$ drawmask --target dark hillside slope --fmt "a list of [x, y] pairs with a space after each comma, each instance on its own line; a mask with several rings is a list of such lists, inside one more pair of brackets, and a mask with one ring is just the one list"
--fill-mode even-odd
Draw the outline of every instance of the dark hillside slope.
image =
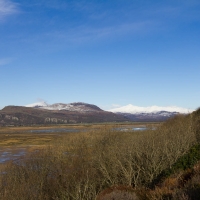
[[96, 111], [90, 112], [84, 112], [61, 110], [47, 110], [35, 108], [31, 108], [19, 106], [8, 106], [0, 110], [0, 126], [15, 125], [20, 126], [18, 125], [22, 125], [47, 124], [58, 124], [79, 123], [88, 123], [109, 122], [119, 122], [128, 121], [125, 117], [109, 112], [104, 111], [100, 109], [93, 107]]

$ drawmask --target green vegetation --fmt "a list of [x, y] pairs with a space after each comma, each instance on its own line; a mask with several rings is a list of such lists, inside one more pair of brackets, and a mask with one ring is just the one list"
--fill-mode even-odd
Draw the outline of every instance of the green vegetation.
[[198, 109], [194, 112], [192, 113], [193, 123], [193, 127], [196, 137], [198, 143], [200, 143], [200, 108]]
[[200, 145], [194, 145], [189, 151], [189, 152], [184, 155], [177, 160], [170, 169], [166, 170], [166, 176], [167, 176], [171, 175], [179, 170], [185, 170], [190, 168], [194, 166], [200, 159]]
[[58, 200], [62, 199], [77, 200], [96, 200], [123, 199], [131, 200], [154, 199], [195, 199], [194, 196], [200, 192], [200, 168], [198, 164], [199, 156], [199, 146], [196, 141], [196, 130], [194, 127], [194, 118], [190, 116], [178, 116], [159, 126], [156, 130], [152, 130], [129, 132], [115, 131], [104, 125], [97, 129], [89, 129], [87, 131], [76, 134], [64, 134], [59, 138], [52, 140], [48, 145], [37, 152], [33, 152], [27, 155], [25, 159], [10, 163], [2, 170], [6, 172], [0, 176], [0, 199], [10, 200], [16, 199], [23, 200], [27, 199], [32, 200]]

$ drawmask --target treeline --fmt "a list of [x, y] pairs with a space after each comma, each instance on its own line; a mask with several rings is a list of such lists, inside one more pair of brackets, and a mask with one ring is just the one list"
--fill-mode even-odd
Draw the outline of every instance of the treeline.
[[[197, 163], [199, 158], [198, 142], [200, 137], [199, 126], [199, 110], [192, 114], [187, 116], [178, 116], [169, 120], [155, 130], [149, 130], [136, 132], [130, 132], [114, 131], [109, 129], [103, 128], [99, 130], [77, 134], [69, 134], [54, 142], [50, 146], [32, 154], [20, 161], [8, 164], [4, 173], [0, 178], [0, 199], [11, 200], [15, 199], [24, 200], [56, 200], [60, 199], [79, 200], [107, 200], [112, 199], [119, 200], [166, 199], [188, 199], [193, 199], [194, 193], [183, 190], [177, 188], [173, 190], [162, 190], [162, 182], [167, 178], [174, 174], [191, 167]], [[185, 159], [189, 164], [184, 169]], [[197, 183], [192, 189], [200, 187]], [[191, 153], [191, 148], [195, 149], [195, 153]]]

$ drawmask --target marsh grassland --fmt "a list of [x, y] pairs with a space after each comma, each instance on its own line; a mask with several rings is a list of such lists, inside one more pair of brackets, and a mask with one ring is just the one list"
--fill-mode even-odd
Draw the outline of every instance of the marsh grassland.
[[[131, 131], [130, 127], [135, 126], [143, 127], [145, 124], [105, 124], [73, 126], [69, 127], [80, 130], [76, 132], [36, 133], [30, 133], [29, 131], [35, 129], [49, 129], [49, 127], [4, 128], [0, 130], [1, 146], [6, 148], [27, 147], [27, 153], [22, 157], [9, 162], [4, 163], [1, 167], [0, 186], [0, 199], [11, 200], [16, 199], [23, 200], [27, 199], [32, 200], [63, 200], [67, 199], [71, 200], [109, 200], [113, 199], [118, 200], [124, 199], [128, 200], [157, 199], [197, 199], [200, 190], [200, 165], [198, 165], [199, 155], [199, 147], [196, 137], [197, 130], [192, 116], [178, 116], [162, 124], [146, 124], [148, 130], [138, 131]], [[127, 129], [118, 130], [119, 126]], [[58, 128], [67, 128], [65, 127], [55, 127]]]

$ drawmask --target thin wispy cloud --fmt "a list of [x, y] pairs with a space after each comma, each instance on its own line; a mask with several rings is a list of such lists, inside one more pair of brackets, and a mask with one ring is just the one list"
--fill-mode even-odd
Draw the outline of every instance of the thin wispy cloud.
[[18, 12], [18, 5], [15, 3], [9, 0], [0, 0], [0, 20], [2, 20], [6, 17], [10, 15], [14, 14]]
[[64, 31], [66, 30], [55, 31], [47, 34], [47, 36], [56, 39], [64, 41], [62, 42], [77, 44], [81, 44], [88, 41], [94, 41], [99, 40], [106, 39], [110, 37], [114, 38], [117, 37], [124, 36], [128, 34], [133, 34], [131, 35], [138, 34], [145, 34], [154, 29], [152, 28], [156, 25], [157, 21], [152, 21], [146, 20], [148, 21], [135, 22], [131, 23], [127, 23], [111, 26], [96, 27], [86, 26], [81, 26], [73, 28], [69, 30]]
[[[185, 10], [185, 6], [176, 4], [163, 6], [163, 5], [156, 4], [150, 7], [144, 6], [137, 10], [134, 6], [123, 9], [121, 7], [116, 9], [101, 9], [101, 4], [93, 4], [83, 0], [76, 2], [65, 2], [53, 0], [47, 1], [43, 0], [39, 2], [33, 1], [31, 5], [32, 7], [35, 2], [35, 6], [43, 8], [63, 9], [67, 12], [69, 12], [74, 15], [79, 13], [81, 17], [78, 21], [74, 21], [74, 18], [67, 18], [64, 22], [62, 18], [53, 17], [44, 23], [47, 23], [46, 30], [36, 32], [32, 36], [31, 34], [26, 37], [21, 37], [17, 40], [23, 42], [21, 43], [32, 44], [38, 46], [42, 45], [49, 46], [54, 46], [57, 48], [85, 44], [89, 42], [98, 42], [104, 40], [111, 39], [113, 40], [128, 36], [133, 37], [139, 35], [146, 35], [158, 32], [163, 32], [174, 28], [171, 24], [171, 19], [178, 20], [178, 16], [183, 16], [182, 14]], [[10, 11], [16, 12], [17, 6], [10, 1], [0, 0], [0, 5], [7, 4], [7, 8], [10, 8]], [[34, 19], [40, 20], [42, 19], [37, 19], [37, 12]], [[63, 26], [60, 26], [61, 22]]]
[[42, 98], [37, 98], [37, 102], [43, 102], [47, 103], [47, 100], [45, 100]]
[[[41, 38], [46, 38], [43, 41], [49, 40], [54, 41], [62, 46], [67, 44], [70, 45], [76, 45], [83, 44], [89, 41], [92, 42], [100, 41], [106, 39], [112, 38], [113, 39], [121, 37], [125, 37], [128, 35], [134, 36], [138, 34], [145, 34], [152, 33], [152, 31], [158, 31], [158, 29], [162, 30], [162, 27], [165, 26], [159, 16], [161, 12], [156, 13], [146, 12], [146, 7], [138, 10], [134, 8], [129, 8], [124, 10], [120, 8], [115, 9], [111, 9], [107, 8], [106, 10], [101, 9], [101, 4], [96, 5], [87, 2], [83, 0], [65, 5], [66, 11], [70, 8], [73, 13], [80, 13], [85, 18], [73, 24], [73, 20], [68, 23], [66, 21], [67, 26], [63, 26], [62, 29], [58, 28], [55, 30], [48, 30], [48, 32], [42, 33]], [[171, 12], [176, 12], [176, 8], [170, 8], [165, 11], [167, 14], [171, 14]], [[57, 3], [53, 0], [51, 0], [49, 5], [56, 8]], [[159, 10], [162, 8], [156, 9], [152, 8], [152, 11]], [[56, 27], [58, 25], [54, 22]], [[87, 23], [84, 22], [87, 21]]]

